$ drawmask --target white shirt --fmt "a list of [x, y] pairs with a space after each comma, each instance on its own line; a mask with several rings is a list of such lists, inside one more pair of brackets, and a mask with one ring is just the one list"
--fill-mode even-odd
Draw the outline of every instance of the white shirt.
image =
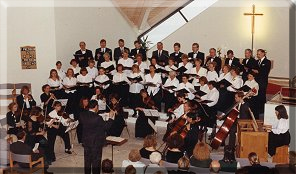
[[139, 161], [135, 162], [133, 162], [129, 160], [123, 160], [122, 165], [122, 172], [124, 173], [126, 167], [130, 165], [131, 165], [136, 169], [136, 173], [139, 174], [144, 174], [144, 167], [147, 166], [143, 163]]
[[140, 66], [138, 62], [134, 63], [139, 66], [140, 71], [143, 73], [145, 73], [145, 69], [148, 69], [148, 66], [146, 62], [141, 62]]
[[218, 79], [218, 75], [216, 71], [209, 71], [208, 70], [207, 75], [206, 77], [208, 81], [217, 81]]
[[232, 77], [230, 81], [228, 82], [231, 82], [232, 86], [227, 87], [227, 90], [231, 92], [236, 92], [235, 88], [236, 89], [238, 89], [242, 87], [243, 85], [243, 81], [241, 77], [239, 76], [235, 76], [237, 77]]
[[[164, 87], [175, 86], [177, 89], [179, 85], [179, 80], [175, 77], [176, 78], [172, 79], [169, 77], [166, 81], [164, 85], [163, 84]], [[174, 91], [173, 90], [169, 90], [170, 93], [174, 93]]]
[[[132, 67], [134, 63], [134, 60], [130, 58], [124, 59], [125, 58], [121, 58], [120, 60], [119, 58], [118, 64], [122, 64], [124, 67]], [[124, 72], [128, 75], [131, 71], [132, 70], [124, 70]]]
[[278, 122], [273, 125], [272, 126], [272, 132], [275, 134], [281, 134], [286, 133], [289, 129], [289, 119], [285, 119], [281, 118]]
[[150, 85], [147, 89], [148, 94], [150, 95], [152, 93], [153, 96], [157, 94], [159, 92], [160, 88], [159, 89], [160, 85], [161, 83], [162, 85], [161, 75], [157, 73], [156, 72], [152, 78], [151, 74], [149, 74], [145, 75], [145, 82], [148, 83], [152, 83], [156, 85], [156, 87], [151, 87]]
[[[26, 100], [25, 97], [23, 96], [26, 96], [22, 94], [22, 95], [24, 99], [25, 104], [26, 102], [26, 107], [29, 108], [31, 108], [28, 97]], [[13, 113], [14, 117], [16, 116], [14, 115]]]
[[175, 118], [180, 118], [184, 113], [184, 104], [181, 104], [180, 106], [173, 111], [173, 114], [177, 117]]
[[224, 79], [230, 82], [232, 78], [232, 77], [230, 73], [229, 71], [228, 73], [224, 74], [225, 73], [221, 73], [218, 79], [218, 81], [220, 81]]
[[60, 123], [64, 126], [68, 126], [70, 124], [68, 123], [67, 122], [68, 119], [64, 119], [63, 117], [58, 115], [56, 110], [54, 110], [50, 112], [49, 115], [53, 120], [55, 117], [56, 121], [54, 122], [62, 122]]
[[125, 73], [120, 73], [116, 72], [113, 76], [113, 82], [116, 83], [124, 81], [128, 82], [128, 81], [127, 77]]
[[185, 66], [183, 62], [181, 62], [178, 64], [178, 68], [182, 67], [183, 65], [187, 70], [183, 73], [190, 73], [193, 66], [192, 63], [188, 62], [187, 62]]
[[95, 80], [96, 76], [98, 76], [98, 69], [96, 67], [90, 68], [91, 67], [86, 67], [87, 71], [88, 71], [88, 75], [90, 75], [93, 80], [94, 78]]
[[[191, 69], [189, 73], [191, 74], [195, 74], [199, 76], [200, 77], [204, 76], [205, 78], [207, 75], [207, 69], [206, 69], [202, 67], [201, 66], [199, 70], [198, 71], [196, 67], [194, 67], [192, 68]], [[199, 79], [194, 77], [193, 78], [192, 84], [195, 86], [200, 86], [199, 81]]]
[[204, 86], [200, 86], [200, 91], [202, 91], [206, 93], [209, 93], [210, 91], [210, 90], [207, 84], [202, 85]]
[[[70, 77], [65, 77], [63, 80], [62, 84], [65, 86], [71, 87], [76, 86], [77, 82], [77, 79], [75, 77], [69, 78]], [[65, 90], [66, 93], [70, 93], [71, 92], [72, 93], [76, 91], [77, 90]]]
[[170, 66], [171, 65], [166, 65], [165, 68], [165, 70], [170, 72], [171, 71], [179, 69], [174, 65]]
[[246, 85], [250, 87], [251, 89], [255, 88], [256, 90], [256, 92], [254, 96], [257, 96], [258, 95], [259, 87], [258, 83], [254, 80], [256, 79], [254, 79], [251, 81], [247, 80], [244, 85]]
[[[106, 68], [107, 68], [113, 65], [114, 67], [115, 68], [116, 68], [116, 65], [114, 61], [110, 61], [106, 62], [107, 61], [101, 63], [101, 67]], [[114, 69], [113, 71], [109, 72], [110, 74], [115, 75], [113, 74], [117, 71]]]
[[[104, 74], [105, 75], [98, 75], [95, 79], [95, 81], [102, 83], [103, 83], [109, 80], [109, 77], [108, 76]], [[104, 84], [102, 88], [105, 89], [106, 89], [111, 85], [109, 84], [105, 85]], [[95, 86], [100, 86], [98, 84], [94, 83]]]
[[[87, 74], [84, 76], [80, 74], [80, 75], [77, 76], [77, 82], [84, 83], [89, 83], [93, 81], [92, 77]], [[90, 88], [92, 85], [91, 83]]]
[[70, 67], [74, 72], [74, 74], [79, 74], [80, 73], [80, 69], [81, 69], [77, 64], [76, 68], [72, 66]]
[[62, 88], [62, 84], [60, 80], [56, 79], [56, 80], [51, 79], [53, 78], [48, 78], [47, 83], [50, 87], [59, 87], [61, 89]]
[[186, 84], [182, 82], [183, 83], [180, 83], [177, 89], [177, 90], [186, 89], [189, 93], [188, 92], [188, 97], [190, 100], [194, 99], [195, 96], [194, 95], [191, 91], [194, 90], [194, 86], [189, 82], [186, 83]]
[[59, 77], [60, 77], [61, 81], [62, 80], [66, 77], [66, 74], [64, 70], [63, 69], [59, 69], [61, 70], [56, 69], [57, 72]]
[[[132, 93], [137, 94], [135, 93], [140, 93], [140, 90], [145, 88], [144, 87], [141, 83], [132, 83], [129, 81], [130, 86], [129, 88], [129, 92]], [[145, 78], [143, 73], [141, 72], [139, 73], [132, 73], [128, 76], [131, 78], [135, 78], [141, 76], [141, 78], [144, 79], [140, 82], [143, 82]]]
[[96, 100], [98, 103], [98, 107], [100, 108], [97, 108], [101, 111], [107, 110], [106, 109], [106, 101], [99, 99], [97, 99], [97, 95], [93, 95], [91, 99], [92, 100]]
[[209, 100], [214, 102], [208, 103], [205, 105], [209, 105], [207, 106], [211, 107], [217, 104], [219, 97], [219, 91], [215, 88], [214, 88], [211, 90], [205, 95], [200, 98], [203, 100]]

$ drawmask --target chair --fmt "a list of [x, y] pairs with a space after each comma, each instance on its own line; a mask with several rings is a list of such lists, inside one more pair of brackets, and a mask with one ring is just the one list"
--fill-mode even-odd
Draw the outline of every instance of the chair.
[[[10, 153], [10, 169], [12, 174], [14, 171], [22, 173], [33, 173], [41, 169], [42, 174], [44, 174], [44, 158], [42, 157], [35, 161], [32, 161], [31, 155], [23, 155], [15, 154], [11, 152]], [[20, 167], [16, 164], [13, 163], [16, 162], [23, 163], [27, 163], [29, 164], [29, 168], [24, 168]]]
[[284, 164], [288, 164], [289, 162], [289, 146], [285, 145], [286, 146], [277, 147], [276, 149], [276, 153], [273, 157], [272, 163], [273, 161], [273, 163]]

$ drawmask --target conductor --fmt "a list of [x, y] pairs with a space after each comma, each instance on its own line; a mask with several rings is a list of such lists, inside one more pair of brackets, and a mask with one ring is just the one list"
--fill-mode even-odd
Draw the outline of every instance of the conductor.
[[102, 150], [106, 140], [106, 132], [111, 126], [113, 122], [115, 114], [112, 112], [109, 113], [109, 117], [107, 121], [103, 120], [103, 117], [97, 114], [98, 110], [98, 105], [97, 101], [93, 100], [92, 99], [89, 103], [89, 110], [81, 113], [80, 116], [80, 121], [83, 126], [84, 124], [82, 132], [83, 138], [82, 138], [84, 150], [84, 170], [85, 174], [98, 174], [100, 173], [101, 164]]

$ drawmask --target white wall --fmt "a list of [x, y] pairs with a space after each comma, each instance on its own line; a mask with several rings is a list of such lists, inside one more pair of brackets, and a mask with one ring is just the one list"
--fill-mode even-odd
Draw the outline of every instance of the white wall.
[[[8, 11], [7, 16], [8, 16], [7, 21], [7, 36], [8, 42], [7, 46], [8, 56], [7, 64], [8, 70], [8, 74], [7, 76], [8, 82], [15, 83], [27, 82], [32, 84], [32, 92], [35, 100], [40, 101], [39, 97], [41, 93], [41, 86], [46, 83], [46, 80], [49, 75], [49, 71], [50, 65], [56, 62], [55, 26], [54, 19], [54, 9], [48, 7], [40, 8], [20, 7], [22, 8], [14, 7], [10, 7], [6, 10]], [[20, 46], [36, 46], [37, 69], [33, 70], [22, 70], [21, 66], [20, 53]]]
[[[216, 48], [221, 47], [223, 52], [221, 53], [225, 53], [227, 49], [231, 49], [235, 52], [235, 56], [240, 57], [244, 57], [244, 48], [251, 48], [251, 17], [244, 16], [243, 13], [247, 12], [251, 12], [251, 7], [253, 2], [247, 2], [251, 4], [247, 5], [245, 1], [230, 1], [234, 3], [227, 2], [227, 0], [221, 0], [190, 21], [181, 28], [163, 40], [166, 49], [173, 52], [173, 46], [174, 42], [181, 42], [181, 51], [188, 53], [191, 49], [191, 44], [194, 42], [199, 42], [201, 51], [208, 53], [209, 48], [213, 47]], [[285, 77], [289, 77], [289, 11], [289, 7], [266, 7], [265, 4], [261, 4], [256, 8], [256, 12], [264, 13], [264, 16], [260, 17], [256, 17], [255, 44], [254, 49], [262, 48], [267, 50], [269, 59], [274, 60], [274, 68], [271, 72], [270, 76]], [[154, 50], [155, 46], [151, 49]]]
[[64, 65], [64, 69], [68, 68], [70, 60], [73, 56], [73, 53], [79, 49], [79, 41], [85, 41], [88, 49], [92, 50], [94, 54], [96, 48], [98, 48], [100, 40], [103, 38], [107, 40], [107, 47], [111, 48], [112, 50], [116, 47], [118, 47], [118, 39], [123, 38], [125, 41], [127, 46], [130, 47], [133, 45], [133, 41], [137, 38], [136, 32], [132, 28], [121, 15], [116, 8], [112, 7], [85, 7], [83, 8], [61, 7], [59, 8], [55, 8], [56, 36], [57, 59], [62, 61]]

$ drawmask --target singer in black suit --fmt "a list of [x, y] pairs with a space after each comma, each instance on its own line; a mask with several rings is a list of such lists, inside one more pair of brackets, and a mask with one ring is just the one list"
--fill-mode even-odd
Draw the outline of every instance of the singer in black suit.
[[112, 125], [114, 117], [114, 116], [115, 115], [110, 113], [110, 117], [108, 121], [104, 121], [102, 117], [97, 114], [98, 110], [98, 104], [96, 100], [91, 100], [89, 103], [89, 111], [82, 112], [80, 115], [80, 121], [83, 126], [82, 135], [82, 139], [84, 150], [84, 168], [85, 174], [91, 174], [89, 173], [98, 174], [100, 173], [101, 164], [102, 150], [104, 145], [106, 141], [106, 133], [110, 128]]
[[93, 55], [91, 50], [86, 49], [86, 45], [85, 42], [81, 41], [79, 45], [81, 49], [77, 51], [76, 51], [74, 55], [75, 59], [79, 65], [79, 67], [87, 67], [88, 65], [88, 61], [92, 59], [93, 59]]
[[174, 59], [175, 61], [175, 65], [177, 65], [182, 61], [181, 58], [181, 56], [185, 53], [180, 52], [181, 45], [179, 44], [181, 43], [175, 43], [174, 46], [174, 52], [170, 54], [170, 57]]
[[[232, 50], [228, 50], [227, 53], [227, 58], [225, 59], [225, 63], [226, 65], [230, 65], [232, 67], [236, 67], [240, 69], [241, 69], [241, 67], [240, 60], [238, 58], [234, 57], [234, 54]], [[232, 60], [231, 64], [230, 61], [230, 60]]]
[[157, 50], [153, 51], [152, 53], [152, 57], [155, 57], [157, 62], [157, 64], [161, 65], [159, 66], [164, 66], [168, 64], [169, 52], [167, 50], [163, 50], [163, 44], [162, 42], [158, 42], [157, 45]]
[[124, 41], [123, 39], [119, 39], [118, 43], [119, 45], [119, 47], [115, 48], [114, 51], [114, 59], [116, 62], [117, 65], [118, 61], [122, 56], [123, 51], [126, 50], [128, 51], [128, 54], [130, 54], [130, 49], [124, 46]]
[[97, 67], [98, 69], [101, 65], [101, 63], [105, 61], [103, 56], [104, 56], [105, 53], [108, 53], [110, 56], [110, 60], [112, 60], [112, 51], [111, 49], [106, 47], [106, 40], [104, 39], [103, 38], [100, 42], [100, 48], [97, 48], [95, 51], [95, 59], [97, 62]]
[[251, 71], [257, 73], [257, 75], [255, 78], [255, 79], [259, 86], [258, 97], [257, 95], [258, 106], [258, 110], [259, 114], [265, 113], [264, 112], [264, 105], [266, 102], [266, 93], [268, 82], [268, 78], [271, 68], [271, 61], [267, 59], [265, 50], [261, 49], [260, 48], [257, 52], [257, 56], [258, 58], [257, 63], [257, 67]]
[[202, 61], [201, 66], [205, 65], [204, 64], [205, 59], [205, 55], [204, 53], [199, 51], [199, 44], [197, 43], [193, 43], [192, 46], [192, 52], [188, 53], [188, 57], [193, 59], [192, 60], [191, 62], [194, 62], [195, 59], [200, 59]]
[[256, 60], [252, 57], [252, 50], [250, 49], [246, 49], [245, 52], [245, 57], [242, 62], [242, 78], [244, 82], [247, 81], [248, 78], [247, 77], [250, 72], [252, 72], [252, 68], [253, 69], [255, 68], [257, 64]]
[[134, 41], [135, 48], [131, 50], [130, 55], [129, 53], [130, 57], [131, 57], [135, 58], [137, 54], [142, 54], [142, 58], [144, 58], [141, 60], [145, 61], [147, 60], [147, 56], [146, 51], [145, 49], [141, 47], [141, 45], [139, 41]]

